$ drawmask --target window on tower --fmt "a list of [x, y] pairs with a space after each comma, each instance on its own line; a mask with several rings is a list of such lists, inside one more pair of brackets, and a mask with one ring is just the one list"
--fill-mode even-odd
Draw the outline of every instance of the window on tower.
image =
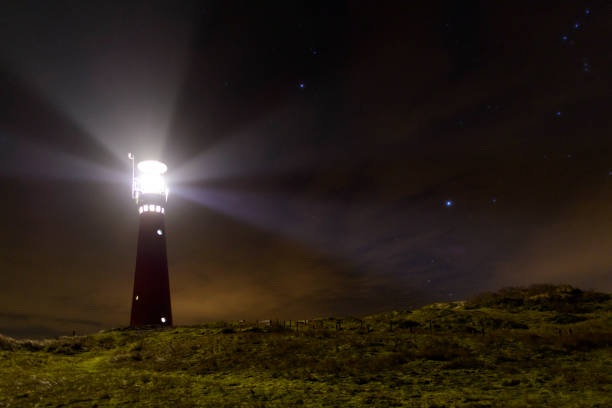
[[161, 207], [158, 205], [157, 204], [155, 211], [157, 212], [161, 212]]

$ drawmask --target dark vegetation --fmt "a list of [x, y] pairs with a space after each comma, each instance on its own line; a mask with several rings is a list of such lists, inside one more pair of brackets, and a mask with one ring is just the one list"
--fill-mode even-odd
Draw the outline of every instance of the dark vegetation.
[[307, 406], [520, 407], [612, 407], [612, 300], [610, 295], [563, 286], [539, 285], [526, 288], [507, 288], [495, 293], [485, 293], [463, 302], [438, 303], [413, 311], [396, 311], [362, 318], [324, 319], [297, 322], [224, 322], [172, 329], [148, 328], [111, 330], [92, 335], [40, 341], [16, 340], [0, 336], [0, 407], [37, 406], [137, 406], [214, 407]]

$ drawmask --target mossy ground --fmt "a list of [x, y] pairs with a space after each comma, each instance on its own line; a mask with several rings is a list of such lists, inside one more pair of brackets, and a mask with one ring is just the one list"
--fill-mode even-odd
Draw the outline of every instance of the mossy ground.
[[612, 302], [609, 295], [591, 294], [564, 287], [547, 287], [534, 294], [527, 290], [485, 295], [472, 301], [431, 305], [415, 311], [399, 311], [358, 319], [345, 318], [339, 328], [336, 319], [320, 319], [289, 329], [281, 324], [259, 328], [247, 323], [227, 322], [169, 329], [113, 330], [93, 335], [41, 341], [17, 341], [0, 336], [0, 407], [105, 407], [109, 406], [184, 407], [285, 407], [289, 406], [340, 407], [372, 406], [443, 407], [612, 407]]

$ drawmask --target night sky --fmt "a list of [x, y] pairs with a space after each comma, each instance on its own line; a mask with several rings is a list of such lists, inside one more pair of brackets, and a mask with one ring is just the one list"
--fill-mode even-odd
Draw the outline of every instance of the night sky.
[[2, 226], [0, 237], [0, 333], [23, 338], [90, 332], [129, 324], [139, 214], [130, 196], [131, 168], [126, 154], [133, 151], [137, 160], [156, 159], [167, 162], [170, 193], [166, 214], [170, 282], [175, 323], [180, 325], [225, 319], [300, 319], [336, 315], [360, 315], [464, 298], [481, 291], [534, 283], [569, 283], [587, 289], [612, 291], [612, 4], [608, 0], [548, 2], [409, 1], [395, 2], [289, 1], [145, 2], [19, 1], [4, 3], [0, 15], [0, 174]]

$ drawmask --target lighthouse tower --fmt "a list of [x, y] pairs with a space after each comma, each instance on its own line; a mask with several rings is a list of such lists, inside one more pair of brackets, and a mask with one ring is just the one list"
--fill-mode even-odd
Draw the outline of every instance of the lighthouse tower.
[[129, 157], [132, 161], [132, 197], [136, 201], [139, 215], [139, 227], [130, 326], [157, 325], [172, 326], [173, 322], [171, 308], [166, 243], [165, 216], [168, 191], [163, 175], [167, 170], [167, 166], [161, 162], [153, 160], [140, 161], [137, 165], [137, 176], [134, 167], [134, 157], [130, 152]]

